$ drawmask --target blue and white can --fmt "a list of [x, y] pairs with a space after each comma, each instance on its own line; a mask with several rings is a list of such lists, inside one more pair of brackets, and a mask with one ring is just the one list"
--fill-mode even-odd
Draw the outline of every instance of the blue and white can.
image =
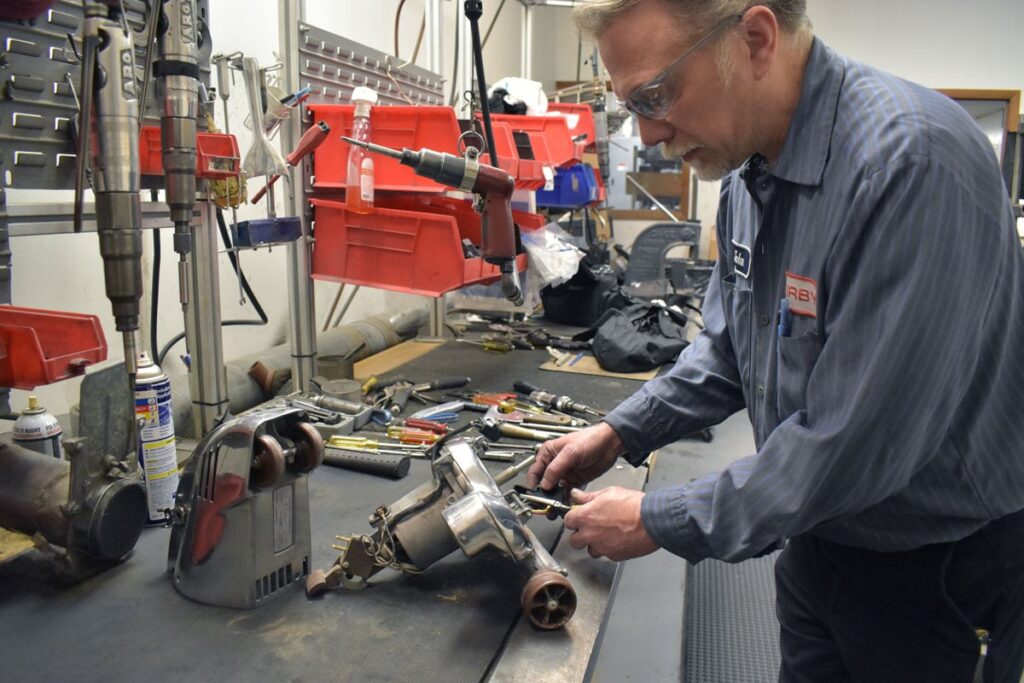
[[139, 355], [135, 387], [135, 414], [138, 425], [139, 443], [138, 455], [147, 493], [147, 525], [164, 525], [167, 510], [174, 507], [174, 496], [178, 486], [179, 478], [171, 396], [171, 386], [168, 376], [144, 352]]

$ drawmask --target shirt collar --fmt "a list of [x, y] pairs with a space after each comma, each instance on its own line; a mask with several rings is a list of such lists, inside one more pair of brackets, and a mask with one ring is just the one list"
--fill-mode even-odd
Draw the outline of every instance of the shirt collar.
[[842, 59], [815, 36], [805, 71], [801, 96], [791, 121], [787, 137], [778, 160], [770, 170], [771, 175], [790, 182], [803, 185], [819, 185], [822, 181], [836, 119], [838, 98], [845, 75], [845, 65]]

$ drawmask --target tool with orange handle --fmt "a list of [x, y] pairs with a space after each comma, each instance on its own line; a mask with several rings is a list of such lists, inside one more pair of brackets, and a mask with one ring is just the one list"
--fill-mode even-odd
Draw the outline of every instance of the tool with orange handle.
[[[295, 148], [285, 159], [289, 166], [295, 166], [307, 155], [317, 148], [326, 138], [330, 131], [330, 127], [323, 120], [306, 131]], [[252, 204], [257, 203], [277, 181], [281, 176], [275, 173], [268, 181], [251, 199]]]

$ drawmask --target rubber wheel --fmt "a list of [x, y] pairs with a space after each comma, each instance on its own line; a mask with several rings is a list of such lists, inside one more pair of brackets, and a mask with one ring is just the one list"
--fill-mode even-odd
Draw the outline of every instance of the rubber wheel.
[[577, 605], [577, 598], [574, 590], [567, 578], [554, 570], [542, 569], [533, 574], [523, 589], [521, 599], [522, 606], [531, 623], [539, 629], [550, 630], [561, 628], [572, 618]]
[[258, 487], [270, 486], [280, 478], [284, 472], [286, 463], [283, 451], [279, 443], [271, 436], [265, 434], [256, 437], [252, 462], [252, 479]]
[[315, 469], [323, 462], [325, 449], [323, 439], [317, 429], [307, 422], [300, 422], [294, 427], [291, 437], [295, 443], [295, 453], [293, 461], [295, 470], [301, 473], [308, 473]]

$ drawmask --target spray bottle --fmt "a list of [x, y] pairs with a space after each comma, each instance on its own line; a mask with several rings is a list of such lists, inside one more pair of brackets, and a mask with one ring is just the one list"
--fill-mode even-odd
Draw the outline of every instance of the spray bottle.
[[[346, 205], [348, 209], [357, 213], [369, 213], [373, 210], [374, 196], [374, 164], [372, 155], [364, 148], [352, 145], [348, 160], [346, 188]], [[370, 142], [370, 109], [377, 101], [377, 93], [370, 88], [362, 86], [355, 88], [352, 95], [352, 101], [355, 105], [354, 119], [351, 137], [362, 142]]]

